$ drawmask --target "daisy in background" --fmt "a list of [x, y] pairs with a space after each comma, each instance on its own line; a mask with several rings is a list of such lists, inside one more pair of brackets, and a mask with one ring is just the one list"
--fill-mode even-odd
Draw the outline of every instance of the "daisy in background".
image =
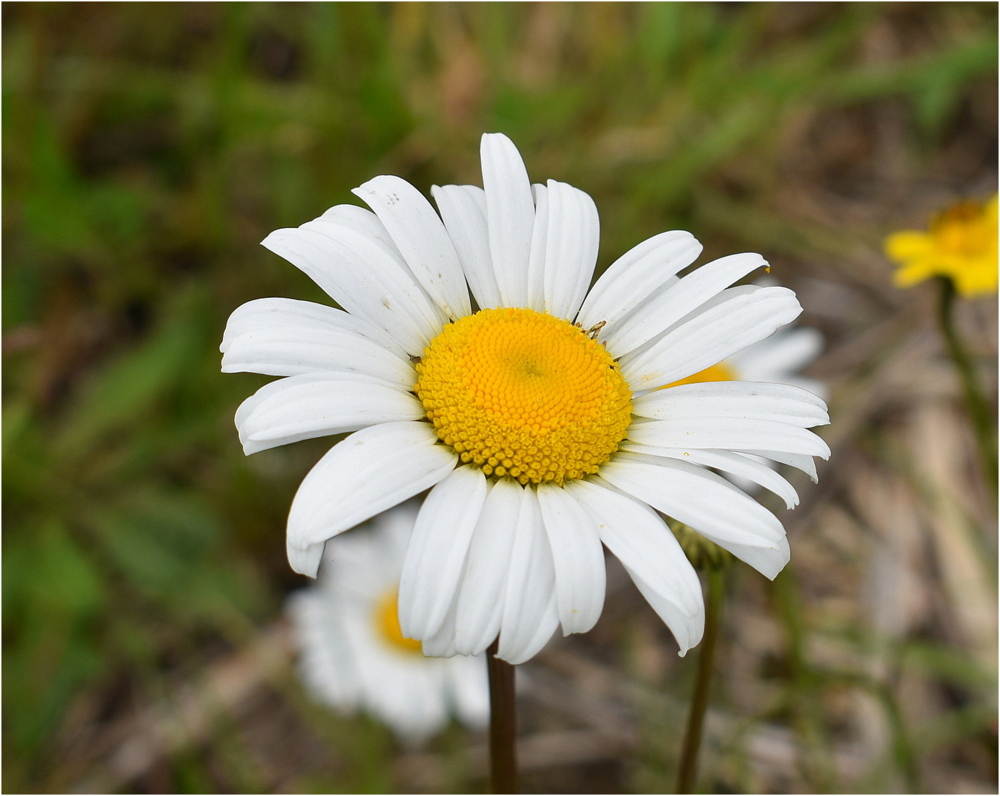
[[813, 362], [823, 349], [823, 336], [817, 329], [806, 327], [781, 329], [768, 339], [759, 342], [719, 363], [668, 386], [693, 383], [736, 380], [780, 383], [794, 385], [810, 391], [825, 400], [827, 393], [827, 386], [819, 380], [801, 375], [801, 370]]
[[995, 195], [985, 203], [973, 201], [958, 202], [942, 211], [933, 219], [927, 232], [912, 230], [896, 232], [885, 239], [885, 253], [900, 266], [893, 276], [897, 287], [910, 287], [936, 275], [950, 279], [960, 296], [971, 297], [995, 293], [998, 285], [998, 199]]
[[898, 287], [907, 288], [936, 276], [940, 288], [937, 318], [946, 346], [959, 374], [987, 486], [996, 494], [999, 473], [995, 426], [996, 412], [982, 387], [975, 362], [960, 334], [953, 316], [956, 295], [969, 298], [996, 293], [998, 286], [998, 196], [985, 202], [963, 201], [946, 208], [934, 217], [927, 232], [910, 230], [893, 233], [884, 240], [886, 256], [900, 265], [893, 279]]
[[356, 531], [327, 545], [317, 584], [291, 594], [287, 603], [300, 652], [299, 667], [305, 684], [320, 701], [347, 714], [361, 709], [384, 721], [404, 743], [418, 744], [445, 727], [453, 714], [469, 729], [483, 729], [489, 720], [489, 698], [486, 672], [481, 657], [458, 656], [448, 659], [424, 657], [419, 643], [401, 635], [397, 612], [397, 596], [402, 563], [420, 505], [413, 500], [369, 520]]
[[246, 454], [312, 437], [353, 432], [322, 458], [299, 486], [288, 520], [287, 551], [294, 570], [315, 577], [328, 539], [427, 489], [405, 556], [398, 597], [402, 634], [421, 641], [427, 655], [479, 654], [498, 638], [498, 657], [512, 663], [527, 661], [560, 626], [564, 634], [588, 631], [601, 615], [605, 593], [604, 545], [620, 559], [642, 593], [674, 634], [682, 654], [703, 636], [704, 606], [699, 580], [660, 513], [696, 530], [772, 579], [788, 563], [789, 549], [780, 520], [715, 471], [741, 476], [779, 493], [790, 509], [799, 499], [790, 484], [752, 456], [789, 464], [817, 478], [813, 456], [828, 457], [828, 446], [808, 429], [829, 422], [824, 402], [806, 390], [785, 384], [732, 381], [672, 385], [767, 338], [802, 312], [792, 290], [734, 283], [768, 265], [758, 254], [735, 254], [689, 270], [703, 248], [687, 231], [662, 232], [623, 255], [589, 289], [596, 263], [600, 223], [590, 196], [560, 181], [531, 185], [522, 159], [508, 137], [490, 133], [482, 139], [483, 187], [450, 185], [431, 189], [441, 216], [413, 186], [398, 177], [379, 176], [354, 190], [373, 210], [342, 204], [296, 229], [277, 230], [262, 243], [310, 275], [342, 308], [276, 298], [248, 302], [232, 314], [223, 341], [223, 370], [281, 376], [240, 405], [235, 419]]

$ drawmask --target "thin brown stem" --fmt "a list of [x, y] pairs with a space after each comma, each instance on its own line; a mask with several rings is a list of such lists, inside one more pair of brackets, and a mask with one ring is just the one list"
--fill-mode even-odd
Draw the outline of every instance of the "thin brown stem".
[[493, 793], [518, 793], [518, 773], [516, 755], [516, 727], [515, 672], [514, 666], [496, 657], [498, 642], [494, 640], [487, 652], [487, 659], [490, 693], [491, 714], [490, 735], [490, 769], [491, 789]]
[[939, 322], [950, 354], [959, 373], [968, 410], [973, 427], [982, 462], [985, 479], [995, 499], [998, 474], [996, 439], [992, 421], [993, 414], [977, 379], [973, 362], [955, 326], [953, 315], [953, 310], [956, 293], [953, 282], [947, 278], [941, 278], [938, 311]]
[[692, 794], [696, 778], [698, 757], [705, 715], [707, 711], [716, 644], [718, 638], [724, 590], [723, 570], [711, 569], [707, 572], [708, 588], [705, 632], [699, 649], [698, 672], [690, 708], [681, 755], [676, 792], [680, 794]]

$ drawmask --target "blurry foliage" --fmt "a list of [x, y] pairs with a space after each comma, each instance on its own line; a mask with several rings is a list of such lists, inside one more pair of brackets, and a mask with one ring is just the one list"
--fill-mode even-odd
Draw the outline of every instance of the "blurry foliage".
[[[477, 182], [480, 132], [502, 130], [517, 142], [534, 176], [562, 178], [594, 194], [603, 216], [600, 269], [628, 247], [664, 228], [691, 227], [716, 250], [759, 247], [775, 257], [829, 250], [823, 230], [786, 229], [760, 203], [779, 188], [788, 136], [819, 112], [861, 120], [877, 105], [910, 118], [912, 134], [898, 154], [905, 176], [919, 177], [975, 109], [974, 97], [996, 95], [996, 5], [756, 4], [42, 4], [3, 5], [3, 430], [4, 790], [60, 790], [85, 773], [51, 763], [92, 722], [160, 698], [218, 652], [239, 646], [279, 612], [283, 596], [297, 581], [284, 563], [283, 520], [295, 486], [326, 443], [318, 440], [244, 460], [232, 422], [234, 409], [264, 378], [218, 374], [218, 346], [228, 313], [243, 301], [272, 294], [323, 300], [318, 288], [256, 245], [273, 228], [299, 224], [351, 196], [349, 189], [378, 173], [399, 173], [425, 190], [434, 182]], [[389, 790], [386, 734], [360, 719], [340, 730], [313, 711], [344, 757], [338, 779], [307, 771], [288, 788]], [[220, 760], [210, 763], [193, 751], [175, 757], [162, 787], [185, 791], [270, 789], [265, 774], [242, 768], [247, 757], [234, 727], [216, 728]], [[909, 659], [962, 684], [962, 666], [949, 652], [926, 646], [907, 649]], [[996, 151], [953, 174], [955, 187], [969, 182]]]

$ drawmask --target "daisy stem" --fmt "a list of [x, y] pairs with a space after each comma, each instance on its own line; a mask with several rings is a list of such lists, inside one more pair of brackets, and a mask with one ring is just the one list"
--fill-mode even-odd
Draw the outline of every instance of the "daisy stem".
[[487, 658], [491, 712], [490, 739], [491, 789], [493, 793], [518, 793], [518, 775], [516, 755], [516, 729], [515, 670], [514, 666], [496, 657], [498, 646], [498, 639], [488, 647]]
[[961, 378], [968, 409], [983, 465], [983, 472], [988, 484], [995, 490], [998, 478], [997, 453], [991, 419], [992, 415], [977, 379], [972, 361], [956, 329], [953, 318], [953, 311], [956, 292], [953, 282], [947, 278], [940, 278], [941, 289], [939, 303], [939, 321], [947, 346]]
[[706, 604], [706, 616], [705, 631], [699, 650], [698, 671], [683, 743], [676, 790], [680, 794], [694, 793], [698, 757], [705, 715], [707, 711], [716, 644], [718, 638], [724, 590], [723, 569], [709, 569], [707, 573], [708, 589]]

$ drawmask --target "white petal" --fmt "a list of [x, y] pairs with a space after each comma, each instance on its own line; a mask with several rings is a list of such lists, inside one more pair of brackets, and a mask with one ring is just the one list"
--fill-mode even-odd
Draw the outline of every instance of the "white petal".
[[778, 554], [784, 543], [784, 528], [772, 514], [720, 476], [685, 462], [662, 458], [650, 459], [620, 451], [614, 459], [601, 467], [601, 476], [615, 487], [685, 524], [724, 547], [730, 543], [771, 550]]
[[354, 205], [344, 204], [331, 207], [318, 218], [301, 226], [306, 229], [315, 228], [324, 231], [329, 231], [330, 224], [355, 230], [376, 243], [395, 260], [405, 266], [405, 262], [388, 231], [376, 215], [368, 209]]
[[488, 494], [470, 545], [457, 602], [455, 625], [455, 650], [461, 654], [480, 654], [497, 638], [500, 628], [508, 570], [523, 489], [515, 482], [505, 477], [494, 482]]
[[690, 233], [682, 231], [668, 231], [657, 235], [636, 246], [617, 260], [602, 274], [588, 294], [577, 319], [586, 330], [604, 320], [609, 328], [614, 328], [623, 321], [638, 307], [655, 296], [667, 285], [674, 281], [674, 275], [695, 261], [702, 250], [702, 246]]
[[471, 311], [467, 285], [458, 254], [440, 218], [423, 195], [407, 181], [395, 176], [378, 176], [352, 191], [369, 205], [386, 228], [416, 279], [447, 316], [452, 320], [469, 315]]
[[485, 192], [477, 186], [461, 185], [432, 186], [431, 193], [437, 204], [446, 228], [460, 259], [468, 283], [480, 309], [499, 307], [501, 302], [490, 254]]
[[752, 285], [726, 289], [714, 305], [681, 323], [649, 347], [622, 359], [622, 372], [634, 392], [655, 389], [694, 374], [765, 338], [781, 326], [790, 322], [801, 313], [801, 308], [792, 291], [779, 287], [759, 288]]
[[307, 545], [302, 547], [288, 545], [286, 537], [286, 553], [292, 570], [310, 577], [316, 577], [323, 559], [325, 547], [325, 542]]
[[823, 335], [814, 328], [802, 327], [781, 330], [770, 338], [737, 354], [733, 359], [733, 363], [737, 369], [741, 379], [756, 381], [784, 381], [784, 377], [794, 374], [811, 363], [819, 354], [823, 347]]
[[280, 376], [295, 376], [323, 371], [330, 372], [345, 371], [358, 373], [408, 389], [414, 385], [416, 376], [413, 365], [380, 344], [350, 331], [333, 327], [319, 328], [274, 326], [239, 335], [230, 339], [222, 361], [222, 372], [249, 372]]
[[457, 655], [457, 651], [455, 647], [455, 620], [457, 608], [457, 594], [450, 604], [444, 620], [436, 633], [422, 640], [422, 651], [424, 655], [429, 657], [450, 658]]
[[[336, 330], [350, 332], [374, 342], [404, 358], [405, 352], [386, 331], [337, 308], [311, 302], [285, 298], [264, 298], [247, 302], [236, 309], [228, 320], [220, 350], [225, 354], [234, 339], [245, 335], [280, 329]], [[269, 375], [292, 375], [288, 374], [264, 374]]]
[[301, 269], [346, 310], [387, 331], [410, 354], [421, 355], [428, 341], [438, 333], [447, 320], [443, 313], [433, 304], [403, 264], [390, 255], [379, 243], [348, 227], [330, 224], [322, 232], [315, 228], [281, 229], [271, 233], [261, 244]]
[[308, 473], [297, 491], [289, 513], [287, 547], [293, 569], [311, 577], [315, 576], [326, 540], [434, 485], [444, 478], [456, 465], [456, 455], [437, 442], [433, 429], [428, 423], [404, 421], [375, 425], [354, 433], [333, 447]]
[[567, 491], [592, 514], [598, 517], [600, 537], [609, 550], [621, 561], [646, 599], [671, 630], [677, 640], [682, 654], [700, 641], [704, 628], [704, 605], [700, 581], [672, 532], [658, 514], [646, 505], [602, 485], [580, 480], [567, 485]]
[[554, 564], [556, 596], [560, 621], [564, 635], [589, 631], [600, 617], [603, 608], [606, 584], [606, 574], [603, 550], [594, 516], [583, 508], [565, 488], [549, 484], [541, 484], [537, 489], [537, 496]]
[[481, 144], [481, 156], [487, 212], [491, 258], [503, 307], [527, 307], [527, 272], [535, 209], [526, 168], [515, 146], [507, 136], [498, 134], [484, 134]]
[[787, 423], [731, 416], [711, 417], [686, 417], [680, 416], [665, 420], [653, 420], [646, 422], [634, 422], [628, 429], [628, 439], [640, 444], [661, 448], [711, 448], [729, 450], [747, 451], [767, 448], [826, 458], [831, 454], [828, 445], [813, 432]]
[[779, 463], [788, 465], [807, 474], [814, 483], [818, 483], [818, 477], [814, 458], [810, 455], [791, 453], [784, 451], [762, 450], [755, 449], [743, 451], [743, 452], [767, 458]]
[[548, 208], [548, 225], [544, 277], [545, 311], [551, 315], [574, 321], [592, 280], [598, 253], [600, 228], [598, 211], [592, 198], [586, 193], [566, 183], [549, 180], [547, 184]]
[[694, 270], [654, 298], [640, 307], [625, 320], [609, 329], [605, 338], [607, 346], [620, 356], [630, 352], [656, 337], [738, 280], [758, 268], [767, 267], [767, 262], [758, 254], [735, 254], [713, 261]]
[[455, 597], [465, 565], [467, 552], [487, 495], [487, 481], [481, 469], [470, 466], [463, 466], [455, 469], [431, 490], [421, 508], [404, 561], [399, 589], [399, 619], [403, 634], [410, 638], [423, 639], [434, 635], [440, 628]]
[[657, 614], [671, 630], [679, 646], [679, 656], [684, 657], [689, 649], [699, 643], [704, 633], [704, 612], [690, 618], [679, 609], [668, 592], [659, 589], [637, 574], [630, 567], [625, 568], [642, 595]]
[[641, 445], [625, 440], [621, 446], [621, 450], [637, 453], [669, 457], [694, 464], [713, 468], [750, 481], [768, 489], [783, 499], [788, 510], [793, 509], [799, 502], [797, 493], [789, 482], [766, 464], [749, 458], [741, 453], [717, 450], [664, 448]]
[[808, 428], [829, 423], [829, 417], [825, 403], [812, 393], [792, 385], [745, 381], [727, 381], [723, 382], [701, 382], [674, 386], [648, 393], [633, 400], [633, 413], [639, 416], [657, 419], [682, 418], [735, 417], [777, 421]]
[[265, 385], [238, 408], [235, 419], [245, 454], [249, 455], [259, 451], [307, 439], [353, 431], [380, 423], [403, 420], [420, 420], [424, 415], [423, 407], [413, 395], [389, 385], [349, 373], [310, 373], [282, 379]]
[[497, 656], [512, 664], [523, 663], [532, 657], [547, 643], [558, 624], [558, 611], [556, 607], [554, 566], [535, 491], [531, 487], [523, 490], [520, 512], [514, 532], [515, 538], [510, 559]]
[[544, 311], [545, 301], [544, 285], [545, 281], [545, 267], [547, 248], [546, 242], [549, 230], [548, 191], [545, 185], [533, 184], [532, 188], [535, 205], [535, 212], [526, 278], [526, 306], [537, 311]]
[[776, 548], [765, 548], [753, 545], [744, 545], [712, 538], [716, 543], [767, 577], [772, 580], [781, 572], [790, 559], [790, 550], [787, 539], [783, 537]]

